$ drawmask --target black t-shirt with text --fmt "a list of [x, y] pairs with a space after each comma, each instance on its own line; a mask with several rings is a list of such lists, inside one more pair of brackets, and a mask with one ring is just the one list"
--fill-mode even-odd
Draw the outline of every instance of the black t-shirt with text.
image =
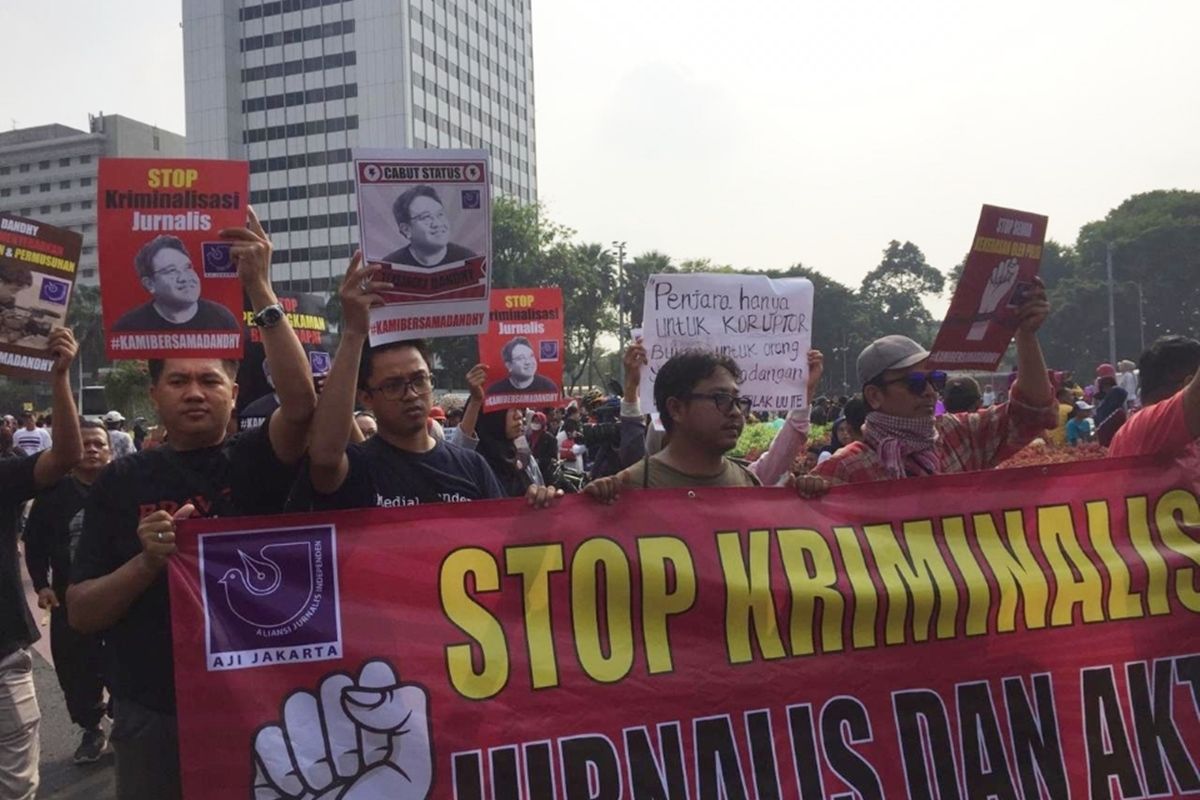
[[27, 647], [40, 638], [40, 633], [35, 625], [26, 601], [21, 577], [17, 543], [20, 505], [35, 494], [34, 466], [41, 455], [0, 458], [0, 659], [18, 649]]
[[[142, 552], [136, 530], [141, 517], [159, 509], [172, 513], [191, 501], [200, 517], [271, 514], [282, 511], [297, 470], [279, 462], [270, 444], [268, 425], [228, 438], [222, 445], [180, 452], [166, 445], [115, 460], [96, 481], [85, 508], [84, 528], [72, 568], [72, 584], [108, 575]], [[175, 702], [171, 629], [167, 574], [165, 569], [150, 587], [132, 603], [125, 615], [104, 635], [111, 671], [112, 693], [163, 713], [174, 713]]]
[[424, 503], [455, 502], [502, 498], [506, 496], [485, 460], [477, 453], [439, 441], [426, 453], [415, 453], [397, 449], [377, 435], [365, 442], [352, 444], [347, 447], [349, 471], [341, 487], [329, 496], [312, 492], [314, 508], [324, 510], [375, 507], [400, 507]]

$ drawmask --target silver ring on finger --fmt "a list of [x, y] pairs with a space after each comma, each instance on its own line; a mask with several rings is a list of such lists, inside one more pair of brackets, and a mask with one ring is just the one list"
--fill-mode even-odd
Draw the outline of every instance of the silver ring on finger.
[[365, 294], [370, 291], [370, 281], [369, 277], [365, 277], [361, 279], [359, 284], [361, 291]]
[[165, 541], [165, 533], [161, 531], [156, 533], [156, 540], [161, 543]]

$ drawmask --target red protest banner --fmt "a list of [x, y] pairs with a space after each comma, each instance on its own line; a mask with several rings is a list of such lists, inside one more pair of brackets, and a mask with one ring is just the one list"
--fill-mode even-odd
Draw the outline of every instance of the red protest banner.
[[949, 309], [932, 348], [929, 367], [953, 370], [976, 369], [990, 371], [997, 367], [1016, 329], [1015, 313], [1038, 273], [1048, 218], [1041, 215], [984, 205], [973, 243]]
[[49, 380], [53, 359], [47, 347], [49, 335], [53, 327], [65, 325], [82, 245], [82, 234], [6, 213], [0, 213], [0, 373], [11, 377]]
[[484, 411], [491, 411], [515, 407], [520, 408], [555, 406], [561, 404], [564, 349], [563, 299], [560, 287], [543, 288], [492, 290], [488, 332], [479, 336], [479, 361], [490, 368], [489, 384], [486, 388]]
[[98, 229], [103, 315], [107, 356], [112, 359], [203, 356], [237, 358], [242, 355], [242, 293], [227, 243], [217, 235], [221, 229], [246, 227], [248, 170], [247, 162], [187, 159], [105, 159], [100, 160], [98, 186]]
[[961, 797], [1107, 797], [1115, 780], [1127, 796], [1197, 789], [1200, 603], [1199, 478], [1175, 466], [1142, 459], [987, 472], [839, 487], [820, 502], [805, 502], [784, 489], [626, 492], [613, 507], [571, 496], [553, 511], [534, 511], [517, 500], [250, 519], [186, 521], [170, 576], [183, 777], [187, 799], [246, 797], [458, 798], [804, 798]]

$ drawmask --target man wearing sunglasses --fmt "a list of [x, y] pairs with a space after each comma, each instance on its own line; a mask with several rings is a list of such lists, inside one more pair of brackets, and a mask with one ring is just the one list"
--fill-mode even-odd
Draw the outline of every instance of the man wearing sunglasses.
[[1017, 311], [1016, 342], [1018, 373], [1009, 401], [973, 412], [935, 416], [935, 407], [948, 379], [946, 373], [926, 368], [929, 353], [912, 339], [897, 335], [884, 336], [866, 347], [857, 358], [857, 370], [869, 412], [863, 427], [863, 441], [852, 443], [819, 465], [814, 473], [837, 483], [852, 483], [989, 469], [1004, 461], [1056, 423], [1056, 405], [1036, 332], [1049, 314], [1049, 305], [1040, 280]]
[[[374, 347], [366, 346], [370, 307], [383, 301], [377, 292], [392, 285], [378, 279], [379, 265], [363, 265], [360, 252], [354, 255], [340, 291], [343, 310], [342, 338], [315, 412], [309, 451], [309, 475], [313, 506], [318, 509], [407, 506], [416, 504], [501, 498], [506, 496], [487, 462], [477, 452], [443, 442], [430, 435], [427, 421], [432, 404], [432, 379], [425, 345], [419, 341], [402, 341]], [[356, 400], [374, 415], [378, 433], [364, 442], [347, 445]], [[526, 496], [530, 504], [543, 507], [561, 493], [550, 487], [532, 486]]]

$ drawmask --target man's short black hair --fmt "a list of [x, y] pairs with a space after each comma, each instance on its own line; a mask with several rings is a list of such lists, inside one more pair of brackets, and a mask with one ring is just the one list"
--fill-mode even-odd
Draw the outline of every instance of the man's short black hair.
[[667, 410], [667, 401], [671, 398], [685, 400], [698, 383], [712, 376], [717, 368], [723, 368], [730, 372], [736, 382], [741, 382], [742, 374], [736, 362], [731, 357], [708, 350], [692, 349], [673, 355], [659, 370], [654, 382], [654, 398], [663, 426], [668, 433], [672, 430], [673, 422]]
[[866, 418], [868, 411], [866, 402], [861, 394], [856, 394], [846, 401], [843, 408], [842, 413], [855, 435], [861, 435], [861, 430]]
[[111, 436], [107, 427], [103, 423], [88, 419], [84, 417], [79, 417], [79, 427], [81, 431], [90, 430], [100, 430], [104, 432], [109, 447], [111, 447]]
[[427, 185], [419, 185], [410, 188], [404, 192], [393, 202], [393, 215], [398, 225], [411, 222], [411, 204], [419, 197], [426, 197], [435, 201], [444, 208], [444, 203], [434, 188]]
[[1200, 341], [1189, 337], [1174, 335], [1162, 336], [1147, 350], [1142, 354], [1138, 362], [1140, 387], [1139, 394], [1144, 402], [1149, 398], [1153, 398], [1164, 391], [1173, 388], [1200, 369]]
[[134, 260], [135, 268], [140, 278], [153, 277], [153, 258], [161, 251], [165, 249], [175, 249], [190, 259], [190, 256], [182, 240], [177, 237], [163, 234], [156, 237], [143, 245], [136, 255]]
[[503, 360], [507, 363], [512, 360], [512, 353], [516, 346], [526, 346], [532, 351], [534, 350], [533, 346], [529, 340], [523, 336], [518, 336], [506, 343], [503, 347], [501, 353]]
[[[166, 359], [149, 359], [147, 363], [148, 370], [152, 385], [156, 385], [164, 372]], [[237, 359], [221, 359], [223, 369], [232, 381], [236, 381], [240, 363]]]
[[943, 398], [946, 413], [974, 412], [982, 401], [981, 391], [978, 382], [970, 376], [959, 376], [948, 381], [944, 389]]
[[404, 347], [408, 347], [416, 349], [424, 361], [427, 369], [431, 372], [430, 361], [430, 355], [427, 343], [420, 339], [412, 339], [393, 342], [376, 346], [365, 344], [360, 362], [358, 376], [358, 386], [359, 390], [365, 390], [369, 387], [372, 374], [374, 357], [379, 354]]

